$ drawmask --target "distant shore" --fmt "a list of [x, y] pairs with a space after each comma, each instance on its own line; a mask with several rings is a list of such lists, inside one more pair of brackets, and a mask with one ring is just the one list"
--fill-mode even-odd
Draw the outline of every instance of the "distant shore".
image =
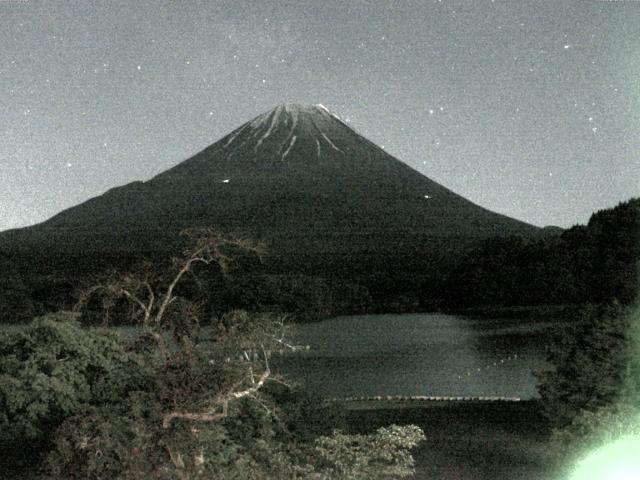
[[550, 316], [563, 318], [576, 309], [578, 305], [569, 304], [559, 305], [503, 306], [482, 305], [474, 307], [443, 309], [441, 313], [479, 317], [504, 318], [537, 318]]

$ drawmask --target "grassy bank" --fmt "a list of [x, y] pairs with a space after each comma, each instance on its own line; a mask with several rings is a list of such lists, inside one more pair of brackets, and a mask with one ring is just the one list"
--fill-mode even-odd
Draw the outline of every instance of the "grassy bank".
[[420, 405], [396, 402], [376, 402], [376, 407], [354, 404], [349, 407], [348, 421], [352, 431], [364, 433], [387, 424], [416, 424], [424, 430], [427, 440], [421, 443], [414, 453], [417, 463], [416, 480], [553, 480], [553, 452], [548, 449], [548, 431], [541, 417], [539, 405], [536, 401], [517, 402], [469, 403], [450, 402], [446, 405], [430, 403]]

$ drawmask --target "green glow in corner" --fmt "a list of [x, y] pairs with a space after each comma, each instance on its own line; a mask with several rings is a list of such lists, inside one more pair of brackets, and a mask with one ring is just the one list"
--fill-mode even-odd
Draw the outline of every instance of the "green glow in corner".
[[598, 449], [589, 454], [584, 460], [579, 463], [570, 480], [640, 480], [640, 437], [635, 436], [621, 439]]
[[626, 387], [619, 404], [614, 408], [610, 408], [595, 414], [601, 424], [595, 442], [601, 446], [588, 452], [576, 466], [568, 480], [640, 480], [640, 336], [640, 308], [636, 307], [630, 316], [631, 353], [626, 374]]

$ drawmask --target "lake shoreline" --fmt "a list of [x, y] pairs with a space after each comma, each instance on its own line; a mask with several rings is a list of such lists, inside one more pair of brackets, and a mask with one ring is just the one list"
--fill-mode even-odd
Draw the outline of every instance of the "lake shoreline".
[[368, 310], [358, 313], [351, 312], [339, 313], [333, 313], [327, 316], [298, 318], [291, 323], [296, 324], [321, 323], [337, 317], [375, 315], [414, 315], [418, 314], [431, 315], [439, 314], [467, 316], [477, 318], [488, 318], [495, 319], [495, 317], [513, 319], [521, 318], [523, 319], [549, 317], [559, 317], [565, 319], [570, 318], [571, 314], [581, 307], [581, 304], [544, 304], [542, 305], [514, 305], [510, 306], [488, 305], [479, 305], [468, 307], [436, 307], [428, 309], [388, 310], [383, 308]]
[[555, 321], [521, 321], [512, 319], [498, 318], [494, 321], [446, 314], [388, 314], [337, 317], [322, 323], [298, 325], [290, 331], [290, 341], [295, 344], [309, 346], [308, 350], [279, 357], [274, 363], [274, 368], [291, 380], [303, 384], [312, 392], [324, 398], [408, 396], [413, 397], [503, 397], [535, 398], [537, 381], [532, 372], [546, 368], [546, 355], [543, 345], [555, 329]]
[[494, 306], [488, 305], [455, 309], [443, 309], [440, 313], [455, 315], [460, 315], [478, 318], [489, 318], [494, 319], [497, 317], [501, 318], [516, 319], [520, 318], [525, 319], [537, 319], [546, 317], [559, 318], [566, 320], [580, 306], [572, 304], [565, 304], [561, 305], [536, 305], [504, 306]]
[[[331, 315], [301, 319], [293, 317], [292, 325], [300, 325], [326, 322], [338, 317], [355, 316], [400, 315], [434, 315], [438, 314], [451, 315], [458, 315], [479, 318], [507, 318], [512, 319], [521, 318], [525, 319], [551, 316], [565, 318], [582, 305], [578, 304], [566, 304], [560, 305], [548, 304], [546, 305], [526, 305], [504, 306], [482, 305], [461, 308], [449, 307], [437, 308], [426, 310], [397, 311], [389, 310], [374, 310], [357, 313], [350, 312], [342, 313], [332, 313]], [[32, 319], [25, 321], [5, 323], [0, 324], [0, 328], [17, 327], [23, 327], [31, 323]], [[109, 325], [115, 327], [136, 327], [138, 323]], [[86, 327], [101, 327], [101, 325], [87, 324]]]

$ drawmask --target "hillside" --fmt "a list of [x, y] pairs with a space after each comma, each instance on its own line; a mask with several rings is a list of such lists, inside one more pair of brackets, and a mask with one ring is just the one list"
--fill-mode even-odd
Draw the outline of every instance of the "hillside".
[[534, 234], [537, 228], [481, 208], [417, 172], [365, 139], [321, 106], [282, 105], [253, 119], [198, 154], [146, 182], [136, 182], [110, 190], [104, 194], [65, 211], [34, 227], [6, 232], [0, 236], [0, 246], [28, 247], [46, 240], [48, 247], [64, 249], [86, 247], [128, 250], [154, 242], [151, 235], [170, 236], [182, 228], [195, 225], [212, 225], [225, 231], [264, 239], [278, 248], [285, 246], [304, 251], [311, 246], [341, 250], [391, 249], [413, 240], [486, 237], [497, 234]]
[[33, 256], [40, 258], [37, 268], [43, 275], [51, 271], [94, 271], [109, 264], [128, 263], [143, 256], [154, 256], [173, 249], [178, 231], [191, 226], [212, 226], [223, 233], [262, 240], [268, 245], [267, 273], [292, 273], [328, 277], [335, 275], [364, 284], [380, 292], [394, 285], [402, 290], [408, 281], [422, 284], [433, 280], [475, 241], [497, 235], [539, 236], [543, 230], [482, 208], [414, 170], [363, 137], [322, 106], [305, 106], [286, 104], [263, 113], [189, 159], [147, 181], [123, 185], [69, 209], [36, 226], [0, 233], [0, 255], [33, 274]]

